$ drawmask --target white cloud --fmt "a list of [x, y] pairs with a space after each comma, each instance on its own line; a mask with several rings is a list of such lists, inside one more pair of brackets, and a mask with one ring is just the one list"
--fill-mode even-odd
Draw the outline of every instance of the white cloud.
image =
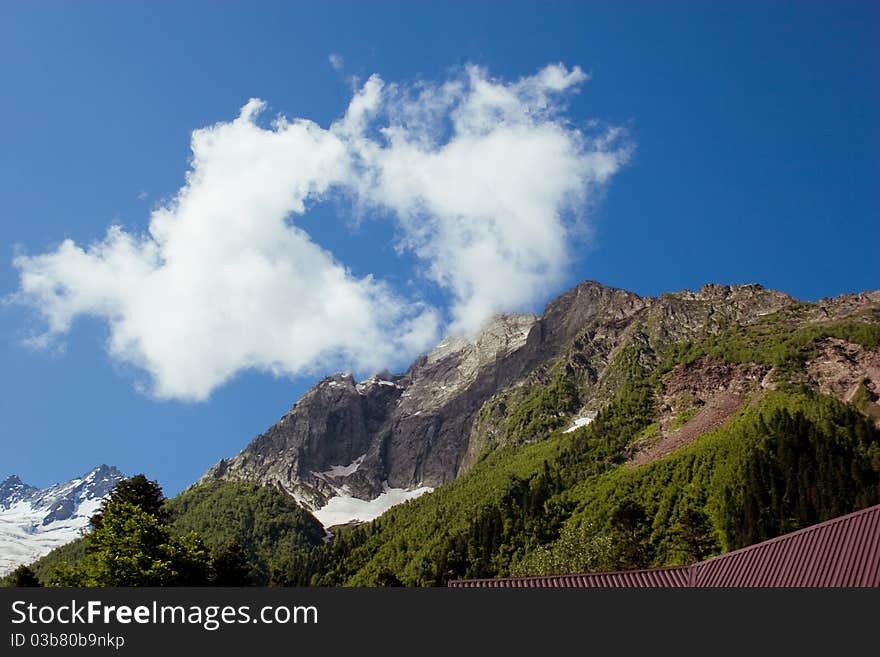
[[195, 131], [192, 138], [193, 168], [173, 204], [152, 213], [148, 235], [136, 236], [112, 226], [104, 239], [84, 249], [68, 240], [52, 253], [16, 257], [15, 264], [21, 271], [21, 297], [44, 313], [51, 335], [65, 334], [75, 317], [86, 314], [106, 318], [111, 330], [108, 348], [113, 357], [144, 369], [151, 375], [155, 395], [165, 398], [202, 399], [241, 369], [256, 368], [282, 374], [295, 374], [343, 363], [374, 370], [396, 359], [395, 352], [422, 349], [433, 340], [437, 327], [433, 310], [409, 305], [372, 278], [355, 278], [297, 227], [285, 224], [285, 217], [304, 213], [307, 198], [318, 198], [348, 170], [346, 146], [332, 134], [307, 121], [276, 121], [273, 129], [263, 129], [254, 122], [263, 104], [250, 100], [236, 120]]
[[332, 68], [337, 71], [341, 71], [344, 66], [344, 60], [343, 56], [337, 53], [332, 53], [327, 57], [330, 63]]
[[[437, 338], [441, 314], [450, 314], [454, 331], [475, 331], [493, 312], [519, 309], [544, 298], [562, 279], [572, 256], [571, 240], [592, 198], [627, 159], [617, 129], [589, 137], [563, 120], [564, 97], [588, 77], [579, 69], [553, 65], [512, 83], [496, 80], [475, 66], [443, 84], [387, 85], [374, 75], [355, 94], [343, 118], [326, 129], [304, 119], [276, 119], [269, 128], [258, 123], [263, 101], [249, 100], [235, 120], [193, 131], [191, 171], [173, 202], [152, 212], [147, 234], [134, 235], [112, 226], [104, 238], [84, 248], [68, 240], [49, 253], [14, 258], [21, 277], [17, 300], [38, 309], [47, 322], [47, 333], [33, 342], [47, 344], [66, 333], [78, 315], [102, 317], [110, 325], [109, 352], [115, 358], [149, 372], [154, 395], [165, 398], [201, 399], [244, 368], [294, 375], [340, 366], [366, 370], [402, 364]], [[332, 194], [341, 194], [396, 221], [401, 238], [397, 249], [413, 251], [424, 264], [423, 275], [447, 292], [450, 307], [440, 310], [407, 298], [371, 277], [357, 278], [297, 225], [297, 217]]]
[[[549, 65], [535, 75], [511, 83], [490, 79], [484, 69], [469, 67], [462, 78], [437, 85], [423, 84], [414, 90], [385, 87], [375, 75], [364, 85], [335, 131], [346, 135], [355, 155], [356, 182], [359, 198], [393, 212], [405, 234], [404, 246], [412, 250], [426, 263], [428, 277], [452, 293], [452, 331], [473, 332], [494, 312], [519, 309], [544, 297], [562, 281], [572, 256], [571, 242], [587, 204], [627, 159], [629, 149], [620, 143], [620, 129], [611, 129], [590, 138], [561, 119], [561, 94], [588, 79], [580, 69]], [[382, 118], [383, 142], [369, 136], [363, 127]]]

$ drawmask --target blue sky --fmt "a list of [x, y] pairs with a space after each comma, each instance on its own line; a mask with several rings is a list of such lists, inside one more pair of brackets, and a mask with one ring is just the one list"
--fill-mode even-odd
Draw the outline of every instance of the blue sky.
[[[383, 359], [393, 366], [437, 331], [477, 323], [480, 309], [533, 310], [580, 280], [591, 279], [650, 295], [715, 283], [757, 282], [807, 300], [880, 287], [878, 197], [880, 7], [875, 3], [562, 3], [42, 3], [8, 2], [0, 5], [0, 246], [0, 296], [22, 292], [15, 257], [53, 254], [65, 238], [82, 248], [104, 239], [111, 223], [137, 241], [147, 234], [153, 210], [168, 206], [188, 181], [192, 132], [204, 128], [204, 171], [223, 171], [215, 187], [191, 185], [192, 208], [173, 212], [171, 221], [194, 226], [196, 238], [174, 237], [175, 250], [186, 252], [177, 274], [206, 262], [197, 228], [222, 224], [227, 233], [246, 232], [265, 195], [283, 209], [298, 178], [262, 187], [262, 173], [244, 195], [228, 183], [257, 166], [319, 160], [282, 141], [271, 120], [280, 115], [314, 121], [310, 135], [357, 154], [357, 172], [341, 172], [336, 159], [308, 178], [302, 213], [270, 226], [258, 239], [297, 249], [291, 271], [310, 259], [341, 280], [334, 290], [360, 310], [341, 322], [332, 309], [313, 313], [319, 325], [294, 351], [263, 349], [275, 327], [302, 326], [301, 296], [326, 289], [310, 278], [291, 283], [282, 266], [252, 284], [267, 295], [265, 281], [284, 281], [275, 302], [246, 288], [239, 304], [222, 284], [193, 289], [200, 303], [170, 304], [181, 282], [141, 252], [127, 264], [135, 292], [94, 253], [83, 261], [96, 269], [86, 283], [78, 278], [77, 259], [29, 260], [30, 271], [54, 276], [39, 302], [0, 305], [0, 477], [14, 472], [38, 486], [69, 478], [101, 462], [152, 476], [173, 495], [280, 417], [313, 381], [336, 368], [366, 374]], [[477, 156], [438, 170], [427, 156], [413, 166], [428, 177], [414, 184], [404, 151], [384, 147], [379, 129], [435, 100], [447, 82], [459, 85], [437, 124], [408, 123], [402, 139], [426, 139], [434, 155], [463, 133], [465, 147], [496, 133], [460, 108], [483, 107], [481, 91], [513, 94], [506, 122], [539, 141], [525, 159], [534, 189], [496, 187], [498, 208], [511, 198], [529, 209], [505, 235], [525, 235], [524, 268], [500, 272], [518, 283], [519, 295], [491, 283], [493, 268], [468, 278], [473, 262], [458, 262], [452, 213], [474, 211], [460, 163], [485, 166]], [[332, 130], [374, 73], [382, 78], [381, 110], [363, 129]], [[260, 322], [260, 330], [205, 350], [204, 314], [212, 321]], [[68, 314], [44, 349], [23, 346], [22, 341], [46, 333], [46, 312]], [[230, 126], [251, 97], [265, 101], [264, 110], [236, 132]], [[89, 286], [73, 306], [51, 295], [57, 284]], [[507, 157], [484, 162], [507, 182]], [[227, 172], [224, 158], [241, 146], [248, 153]], [[144, 289], [138, 266], [162, 270]], [[308, 345], [317, 334], [328, 346], [318, 358]], [[217, 256], [241, 244], [226, 241], [211, 252]], [[496, 245], [479, 242], [490, 263]], [[206, 289], [220, 301], [200, 305]], [[524, 140], [504, 144], [515, 156]], [[122, 315], [125, 331], [107, 321]]]

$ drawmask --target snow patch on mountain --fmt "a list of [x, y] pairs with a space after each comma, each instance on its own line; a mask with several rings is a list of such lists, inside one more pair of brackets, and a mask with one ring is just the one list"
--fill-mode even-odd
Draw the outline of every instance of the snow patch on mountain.
[[413, 489], [389, 488], [386, 483], [383, 493], [372, 500], [364, 500], [351, 496], [341, 495], [330, 498], [326, 504], [312, 513], [325, 528], [354, 521], [366, 522], [371, 521], [378, 517], [393, 506], [433, 491], [433, 488], [424, 486]]
[[350, 464], [346, 466], [336, 465], [325, 471], [319, 474], [331, 477], [346, 477], [355, 473], [363, 462], [367, 454], [363, 454]]
[[580, 428], [589, 424], [596, 418], [597, 414], [596, 412], [586, 411], [581, 416], [574, 418], [570, 426], [563, 431], [563, 433], [570, 433], [575, 431]]

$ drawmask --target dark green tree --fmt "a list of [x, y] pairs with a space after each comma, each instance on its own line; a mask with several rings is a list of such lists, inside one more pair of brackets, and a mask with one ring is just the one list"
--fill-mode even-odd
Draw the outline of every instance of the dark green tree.
[[122, 480], [116, 485], [108, 497], [102, 504], [100, 508], [89, 520], [94, 529], [99, 529], [103, 521], [103, 515], [109, 503], [129, 503], [157, 519], [161, 523], [166, 523], [168, 519], [164, 507], [165, 498], [162, 490], [156, 481], [150, 480], [143, 474], [138, 474], [130, 478]]
[[379, 587], [400, 587], [404, 586], [400, 579], [392, 572], [388, 569], [383, 569], [376, 577], [376, 585]]
[[247, 586], [252, 585], [251, 568], [248, 563], [245, 551], [238, 541], [233, 540], [213, 551], [212, 566], [212, 584], [219, 586]]
[[64, 585], [102, 587], [153, 586], [187, 586], [206, 585], [210, 583], [210, 555], [200, 537], [195, 532], [182, 536], [173, 535], [169, 527], [159, 522], [156, 517], [128, 501], [110, 502], [104, 505], [100, 526], [89, 535], [88, 555], [82, 563], [57, 571], [52, 584]]
[[613, 511], [611, 515], [611, 533], [617, 552], [618, 562], [615, 567], [624, 570], [646, 568], [650, 565], [650, 549], [648, 543], [649, 530], [647, 514], [643, 506], [638, 502], [632, 499], [624, 499]]
[[10, 574], [9, 579], [10, 585], [14, 587], [42, 587], [41, 583], [32, 569], [26, 565], [22, 565], [18, 567]]
[[718, 552], [719, 548], [717, 541], [714, 536], [711, 523], [703, 510], [687, 504], [678, 514], [669, 530], [669, 560], [673, 563], [687, 565], [700, 561]]

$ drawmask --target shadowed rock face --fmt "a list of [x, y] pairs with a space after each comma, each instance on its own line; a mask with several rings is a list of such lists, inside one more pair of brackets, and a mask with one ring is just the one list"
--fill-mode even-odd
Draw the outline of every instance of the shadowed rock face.
[[729, 286], [710, 284], [695, 292], [687, 291], [650, 298], [586, 281], [550, 302], [542, 315], [514, 314], [496, 316], [476, 337], [449, 337], [400, 375], [381, 373], [357, 384], [349, 373], [326, 377], [306, 393], [279, 422], [257, 437], [235, 457], [220, 461], [202, 477], [243, 480], [281, 487], [314, 510], [339, 493], [372, 500], [386, 488], [434, 487], [449, 481], [476, 461], [480, 454], [505, 442], [499, 427], [507, 404], [525, 386], [542, 384], [554, 363], [576, 382], [585, 414], [601, 409], [618, 385], [619, 373], [613, 370], [614, 355], [628, 345], [643, 345], [647, 353], [664, 344], [715, 334], [732, 326], [751, 324], [772, 313], [790, 313], [792, 326], [846, 316], [880, 305], [880, 295], [872, 292], [803, 304], [784, 294], [753, 285]]
[[379, 374], [357, 384], [350, 374], [338, 374], [321, 380], [277, 423], [232, 459], [220, 461], [203, 478], [244, 479], [282, 487], [315, 509], [340, 490], [368, 500], [381, 493], [385, 485], [395, 488], [440, 485], [457, 475], [474, 415], [489, 396], [524, 374], [524, 367], [516, 355], [521, 352], [537, 317], [529, 314], [499, 315], [474, 338], [450, 337], [417, 361], [402, 375]]
[[222, 460], [202, 477], [254, 481], [283, 488], [314, 510], [340, 491], [364, 499], [374, 499], [387, 486], [393, 488], [435, 487], [452, 479], [473, 460], [471, 428], [483, 404], [501, 390], [515, 384], [535, 369], [560, 356], [588, 323], [625, 321], [648, 303], [636, 295], [590, 282], [580, 285], [550, 303], [541, 317], [530, 314], [499, 314], [474, 337], [449, 336], [401, 375], [379, 374], [357, 384], [350, 374], [337, 374], [324, 379], [305, 394], [282, 419], [233, 458]]

